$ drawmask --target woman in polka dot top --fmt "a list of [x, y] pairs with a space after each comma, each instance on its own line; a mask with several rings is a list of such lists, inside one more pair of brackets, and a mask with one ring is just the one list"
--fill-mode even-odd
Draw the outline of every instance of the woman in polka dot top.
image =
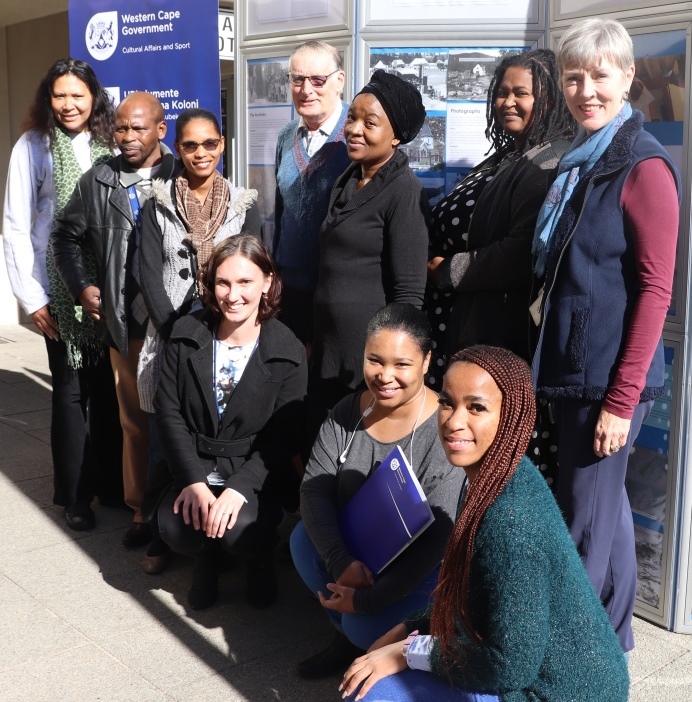
[[532, 298], [533, 280], [531, 246], [537, 215], [554, 176], [554, 171], [574, 132], [574, 124], [562, 97], [553, 51], [543, 49], [505, 56], [498, 66], [488, 89], [486, 137], [492, 142], [493, 154], [475, 168], [434, 208], [430, 236], [432, 257], [428, 265], [429, 286], [426, 295], [426, 308], [436, 335], [436, 353], [428, 374], [428, 384], [439, 390], [446, 358], [461, 348], [480, 343], [506, 347], [529, 361], [532, 351], [529, 309]]

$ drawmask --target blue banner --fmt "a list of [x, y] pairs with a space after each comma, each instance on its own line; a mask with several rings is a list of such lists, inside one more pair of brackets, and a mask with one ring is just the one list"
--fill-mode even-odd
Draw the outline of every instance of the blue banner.
[[69, 0], [70, 56], [87, 61], [93, 68], [102, 84], [118, 103], [132, 91], [147, 91], [157, 96], [163, 105], [168, 128], [165, 140], [170, 147], [174, 140], [174, 122], [183, 109], [199, 107], [212, 111], [221, 122], [220, 97], [220, 66], [218, 48], [218, 0]]

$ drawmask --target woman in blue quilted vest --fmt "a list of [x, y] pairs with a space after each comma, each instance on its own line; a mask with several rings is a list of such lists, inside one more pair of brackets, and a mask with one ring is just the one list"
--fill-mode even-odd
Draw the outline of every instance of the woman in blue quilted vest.
[[616, 21], [596, 18], [575, 23], [562, 38], [557, 51], [562, 87], [569, 108], [581, 129], [560, 163], [558, 174], [539, 215], [533, 244], [537, 274], [545, 279], [536, 307], [540, 316], [540, 335], [533, 366], [537, 395], [551, 401], [557, 424], [558, 468], [556, 496], [593, 585], [600, 596], [626, 653], [634, 647], [631, 621], [636, 597], [637, 573], [633, 522], [625, 484], [628, 456], [653, 403], [664, 391], [664, 352], [661, 334], [671, 299], [679, 216], [679, 176], [666, 150], [643, 128], [644, 115], [630, 106], [628, 98], [635, 71], [632, 41], [623, 26]]

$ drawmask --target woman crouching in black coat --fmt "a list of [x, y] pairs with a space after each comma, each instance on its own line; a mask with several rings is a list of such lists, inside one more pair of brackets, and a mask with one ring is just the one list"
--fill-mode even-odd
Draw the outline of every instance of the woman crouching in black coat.
[[195, 565], [188, 603], [194, 610], [208, 607], [217, 600], [221, 549], [247, 559], [247, 601], [256, 608], [268, 607], [277, 597], [272, 549], [277, 541], [276, 528], [282, 517], [281, 505], [293, 494], [297, 495], [298, 477], [290, 462], [299, 449], [296, 439], [302, 435], [303, 407], [307, 378], [304, 347], [284, 325], [275, 319], [282, 286], [270, 256], [259, 240], [246, 234], [229, 238], [215, 248], [202, 275], [206, 308], [178, 320], [173, 328], [155, 401], [156, 422], [167, 472], [151, 483], [164, 487], [158, 513], [161, 536], [173, 551], [195, 556]]

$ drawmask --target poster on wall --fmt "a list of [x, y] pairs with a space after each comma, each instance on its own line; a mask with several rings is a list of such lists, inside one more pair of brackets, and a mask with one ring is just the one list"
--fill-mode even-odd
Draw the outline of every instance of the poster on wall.
[[68, 10], [71, 55], [86, 61], [93, 67], [100, 81], [118, 103], [130, 93], [136, 91], [147, 91], [158, 97], [163, 106], [168, 129], [165, 141], [172, 147], [175, 120], [183, 109], [200, 107], [210, 110], [220, 119], [220, 67], [218, 49], [218, 0], [198, 0], [194, 3], [184, 0], [70, 0]]
[[263, 59], [251, 59], [247, 61], [246, 91], [247, 115], [248, 187], [257, 189], [260, 212], [265, 223], [266, 235], [270, 241], [273, 236], [274, 202], [276, 185], [274, 167], [278, 134], [285, 125], [294, 119], [294, 109], [287, 76], [289, 56], [284, 57]]
[[491, 145], [485, 136], [487, 91], [496, 66], [505, 54], [524, 50], [528, 47], [421, 48], [370, 48], [369, 77], [377, 68], [395, 74], [414, 85], [421, 94], [427, 117], [418, 137], [408, 144], [398, 147], [407, 153], [410, 165], [423, 182], [431, 205], [444, 197], [463, 176], [484, 158]]

